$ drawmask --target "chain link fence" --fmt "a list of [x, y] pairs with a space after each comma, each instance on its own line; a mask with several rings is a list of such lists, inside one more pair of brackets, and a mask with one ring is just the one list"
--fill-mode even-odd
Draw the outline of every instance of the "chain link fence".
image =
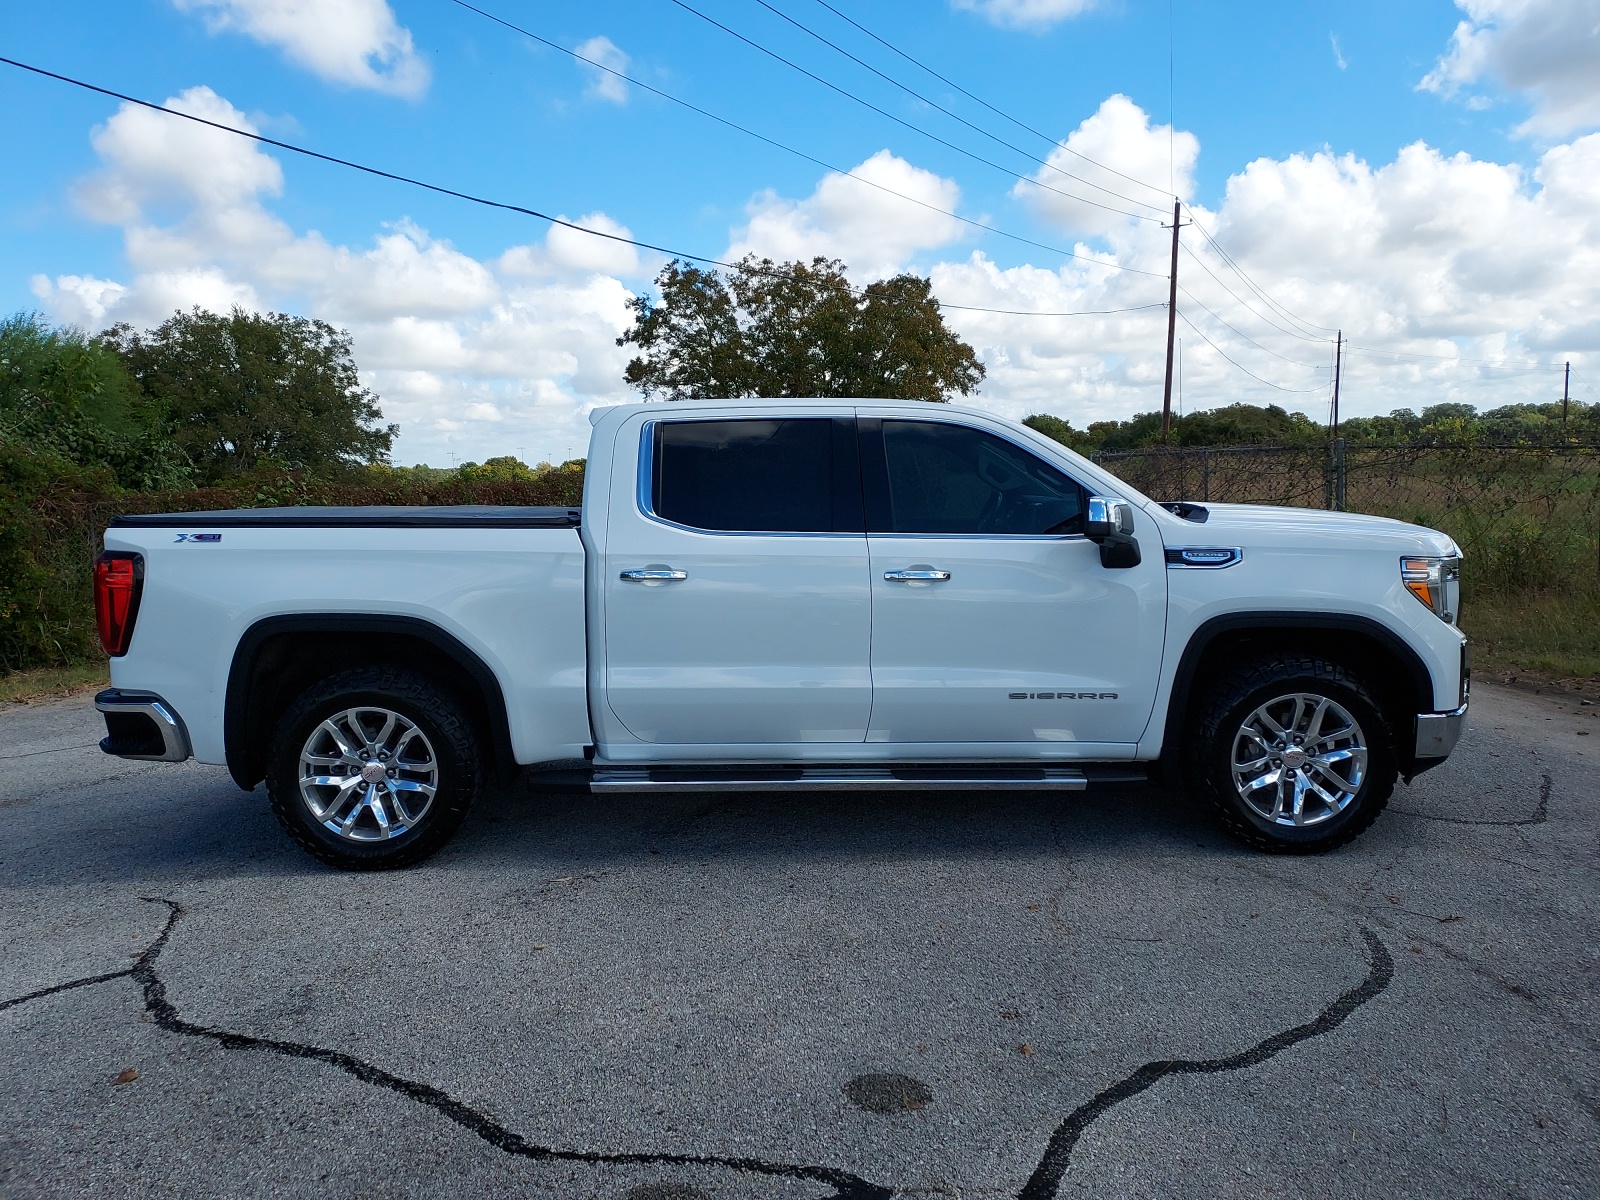
[[1466, 555], [1465, 567], [1478, 586], [1500, 591], [1523, 591], [1591, 585], [1600, 574], [1600, 446], [1512, 446], [1407, 444], [1349, 447], [1341, 439], [1322, 444], [1220, 448], [1164, 447], [1098, 454], [1094, 460], [1156, 500], [1262, 504], [1350, 511], [1390, 517], [1443, 530], [1456, 539]]

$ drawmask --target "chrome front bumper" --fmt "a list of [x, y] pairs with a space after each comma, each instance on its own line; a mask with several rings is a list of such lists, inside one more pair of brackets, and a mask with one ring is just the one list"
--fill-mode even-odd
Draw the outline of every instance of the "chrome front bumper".
[[111, 688], [97, 693], [94, 706], [105, 717], [108, 734], [99, 744], [103, 752], [128, 759], [176, 762], [186, 760], [191, 754], [190, 742], [182, 720], [166, 701], [157, 694]]
[[1434, 760], [1446, 758], [1456, 746], [1466, 727], [1467, 703], [1463, 703], [1458, 709], [1448, 712], [1419, 714], [1416, 718], [1416, 740], [1414, 757], [1418, 760]]

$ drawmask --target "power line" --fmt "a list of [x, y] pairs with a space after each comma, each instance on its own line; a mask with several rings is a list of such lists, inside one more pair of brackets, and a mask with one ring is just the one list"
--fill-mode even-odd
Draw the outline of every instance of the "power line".
[[1196, 325], [1181, 310], [1177, 315], [1197, 334], [1221, 356], [1240, 371], [1261, 383], [1282, 392], [1300, 394], [1320, 391], [1329, 385], [1320, 383], [1309, 388], [1287, 388], [1261, 377], [1239, 363], [1218, 346]]
[[1139, 186], [1147, 188], [1165, 197], [1171, 194], [1167, 190], [1135, 178], [1068, 147], [1060, 139], [1044, 133], [990, 103], [903, 50], [844, 13], [826, 0], [815, 1], [870, 38], [931, 76], [1021, 129], [1052, 144], [1083, 161]]
[[730, 35], [739, 41], [783, 64], [845, 98], [882, 116], [891, 121], [974, 161], [998, 171], [1010, 178], [1029, 183], [1072, 200], [1136, 219], [1154, 221], [1159, 219], [1124, 210], [1063, 191], [1024, 176], [924, 129], [822, 77], [726, 25], [682, 0], [668, 0], [673, 4]]
[[[639, 80], [577, 52], [464, 0], [450, 0], [455, 4], [507, 29], [686, 109], [831, 172], [856, 180], [880, 191], [985, 232], [1056, 254], [1098, 264], [1103, 261], [1034, 240], [964, 216], [910, 196], [849, 170], [841, 168]], [[1155, 274], [1116, 264], [1105, 264], [1136, 273]]]
[[[730, 270], [742, 269], [737, 264], [587, 227], [525, 206], [487, 198], [316, 151], [299, 145], [181, 111], [0, 55], [0, 63], [172, 117], [181, 119], [309, 158], [486, 207], [533, 217], [555, 225], [604, 240], [666, 255], [671, 258], [707, 264]], [[970, 306], [968, 311], [988, 311]], [[781, 272], [769, 272], [779, 277]]]
[[[1299, 317], [1277, 302], [1248, 275], [1195, 217], [1191, 208], [1189, 218], [1205, 239], [1229, 267], [1240, 277], [1242, 281], [1266, 303], [1288, 320], [1309, 332], [1319, 330], [1326, 332], [1337, 332], [1334, 327], [1322, 326]], [[1310, 340], [1325, 340], [1320, 337]]]
[[1181, 248], [1198, 265], [1228, 294], [1238, 303], [1253, 315], [1257, 317], [1276, 330], [1304, 341], [1322, 344], [1326, 339], [1307, 335], [1286, 327], [1259, 311], [1224, 282], [1186, 243]]
[[1495, 368], [1527, 368], [1533, 370], [1563, 370], [1564, 363], [1541, 363], [1530, 360], [1490, 359], [1430, 355], [1419, 352], [1378, 350], [1373, 348], [1350, 346], [1351, 350], [1368, 355], [1436, 362], [1450, 365], [1467, 363]]
[[1156, 302], [1145, 305], [1104, 310], [1093, 310], [1066, 312], [1048, 312], [1024, 310], [1010, 310], [982, 307], [974, 307], [948, 303], [940, 301], [940, 307], [946, 309], [1024, 316], [1057, 317], [1072, 317], [1094, 315], [1105, 315], [1144, 311], [1156, 308], [1166, 308], [1165, 302]]
[[1261, 350], [1294, 365], [1310, 369], [1327, 369], [1322, 366], [1313, 366], [1288, 357], [1260, 343], [1236, 328], [1198, 299], [1179, 283], [1178, 288], [1191, 301], [1236, 335]]
[[[1058, 145], [1082, 160], [1138, 185], [1157, 192], [1163, 191], [1159, 187], [1127, 175], [1068, 148], [1053, 138], [1035, 129], [979, 97], [957, 83], [923, 63], [841, 11], [826, 0], [816, 0], [817, 3], [865, 35], [925, 72], [1015, 125], [1039, 137]], [[842, 54], [871, 72], [918, 99], [959, 121], [964, 125], [977, 131], [1001, 144], [1026, 155], [1026, 152], [965, 120], [949, 110], [887, 75], [816, 32], [798, 20], [776, 8], [766, 0], [756, 0], [756, 2], [776, 15]], [[1202, 234], [1217, 253], [1251, 290], [1257, 294], [1267, 305], [1288, 320], [1309, 332], [1315, 329], [1325, 329], [1332, 332], [1332, 327], [1322, 327], [1297, 316], [1275, 300], [1247, 274], [1207, 230], [1196, 223]], [[1110, 190], [1100, 187], [1081, 177], [1062, 171], [1068, 177], [1097, 188], [1127, 202], [1137, 204], [1154, 209], [1156, 206]], [[691, 8], [680, 0], [672, 0], [688, 11], [693, 12], [737, 37], [741, 36]], [[1030, 155], [1033, 160], [1058, 171], [1053, 165]], [[1301, 336], [1308, 340], [1321, 341], [1326, 339], [1318, 337], [1309, 337], [1296, 333], [1295, 336]], [[751, 40], [740, 37], [749, 44], [756, 45]], [[1193, 211], [1190, 209], [1190, 220], [1194, 221]], [[1175, 124], [1169, 122], [1170, 127], [1175, 130]], [[755, 46], [770, 54], [764, 47]], [[803, 70], [789, 63], [794, 69]], [[1169, 76], [1172, 68], [1169, 60]]]
[[[791, 25], [922, 103], [926, 104], [967, 128], [1051, 171], [1107, 194], [1125, 202], [1164, 212], [1156, 206], [1122, 194], [1067, 171], [1036, 155], [965, 119], [955, 112], [875, 67], [765, 0], [754, 0], [757, 4]], [[1023, 181], [1037, 183], [1027, 177], [1018, 175]]]

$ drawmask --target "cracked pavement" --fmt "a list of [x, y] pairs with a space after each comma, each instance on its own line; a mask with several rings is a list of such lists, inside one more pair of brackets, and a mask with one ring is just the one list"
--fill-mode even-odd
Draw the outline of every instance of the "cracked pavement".
[[238, 793], [222, 769], [105, 759], [87, 699], [0, 709], [0, 1027], [8, 1066], [0, 1086], [0, 1196], [506, 1195], [648, 1200], [1221, 1195], [1590, 1195], [1600, 1168], [1600, 1084], [1595, 1025], [1597, 801], [1588, 737], [1595, 709], [1482, 687], [1467, 738], [1450, 762], [1398, 791], [1389, 812], [1353, 846], [1319, 859], [1266, 858], [1234, 847], [1180, 799], [1149, 788], [1065, 797], [969, 795], [593, 799], [582, 793], [495, 793], [440, 856], [401, 874], [339, 875], [302, 856], [277, 829], [262, 795]]

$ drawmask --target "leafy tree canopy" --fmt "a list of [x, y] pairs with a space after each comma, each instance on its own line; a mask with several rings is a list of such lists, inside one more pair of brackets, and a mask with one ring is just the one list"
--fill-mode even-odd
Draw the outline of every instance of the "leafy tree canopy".
[[74, 329], [53, 329], [37, 314], [22, 313], [0, 322], [0, 444], [37, 461], [60, 477], [76, 467], [102, 471], [117, 485], [132, 488], [175, 487], [188, 482], [191, 471], [187, 459], [165, 434], [159, 409], [145, 399], [115, 353]]
[[953, 393], [969, 394], [986, 374], [973, 349], [946, 327], [927, 280], [907, 273], [855, 288], [847, 279], [843, 262], [824, 258], [779, 264], [749, 255], [724, 274], [674, 260], [657, 276], [658, 301], [642, 295], [629, 301], [635, 323], [617, 342], [638, 347], [640, 354], [628, 363], [624, 378], [647, 396], [676, 400], [694, 397], [789, 396], [900, 398], [946, 403]]
[[361, 386], [348, 333], [321, 321], [279, 313], [260, 315], [236, 307], [226, 316], [195, 309], [175, 314], [156, 329], [140, 333], [122, 324], [105, 333], [103, 342], [117, 352], [149, 402], [160, 405], [176, 443], [190, 456], [203, 482], [217, 482], [264, 468], [321, 471], [386, 461], [398, 426], [382, 425], [377, 396]]

